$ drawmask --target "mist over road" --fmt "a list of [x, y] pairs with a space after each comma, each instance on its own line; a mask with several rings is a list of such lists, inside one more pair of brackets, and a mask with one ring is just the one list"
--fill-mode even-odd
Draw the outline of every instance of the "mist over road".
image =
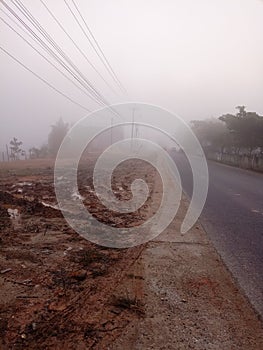
[[[263, 268], [263, 174], [258, 173], [228, 166], [214, 162], [208, 160], [209, 176], [209, 190], [205, 206], [201, 217], [201, 221], [211, 240], [227, 266], [247, 296], [254, 307], [260, 314], [263, 318], [263, 280], [262, 276]], [[190, 197], [192, 192], [192, 175], [189, 163], [183, 155], [177, 155], [174, 158], [180, 172], [184, 190]]]

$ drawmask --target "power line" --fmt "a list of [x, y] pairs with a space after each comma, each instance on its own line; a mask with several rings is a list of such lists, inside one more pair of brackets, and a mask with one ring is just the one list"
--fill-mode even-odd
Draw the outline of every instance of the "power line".
[[[108, 72], [117, 84], [120, 87], [122, 91], [126, 91], [125, 90], [121, 83], [114, 72], [103, 52], [102, 52], [104, 59], [102, 58], [100, 53], [87, 34], [85, 30], [78, 19], [75, 14], [72, 10], [67, 1], [68, 0], [64, 0], [64, 2], [72, 15], [79, 26], [92, 47], [101, 61]], [[86, 27], [90, 33], [92, 33], [87, 24], [85, 20], [81, 14], [77, 6], [73, 0], [72, 0], [73, 4], [83, 21]], [[99, 45], [95, 38], [93, 34], [92, 35], [93, 39], [99, 48], [98, 44]], [[101, 48], [100, 51], [102, 51]]]
[[86, 28], [93, 39], [98, 49], [102, 55], [107, 65], [115, 78], [118, 82], [120, 86], [125, 93], [127, 93], [126, 89], [124, 87], [114, 71], [109, 61], [103, 51], [101, 47], [95, 37], [92, 31], [88, 25], [84, 17], [83, 17], [74, 0], [71, 1], [82, 19]]
[[91, 110], [90, 110], [81, 104], [74, 100], [70, 97], [55, 87], [46, 80], [40, 76], [28, 67], [6, 50], [1, 46], [0, 45], [0, 50], [1, 50], [7, 55], [20, 65], [25, 69], [31, 73], [36, 77], [47, 85], [55, 91], [73, 103], [77, 105], [85, 110], [89, 112], [91, 112]]
[[[111, 112], [118, 116], [121, 116], [113, 109], [115, 108], [109, 106], [109, 103], [105, 99], [92, 85], [79, 70], [70, 59], [63, 51], [59, 46], [45, 30], [41, 25], [26, 8], [20, 1], [16, 0], [11, 0], [11, 1], [25, 17], [49, 43], [64, 59], [76, 71], [78, 75], [75, 74], [74, 72], [36, 33], [19, 17], [14, 10], [7, 5], [4, 0], [0, 0], [6, 8], [27, 30], [31, 34], [37, 41], [40, 45], [45, 50], [65, 69], [89, 92], [88, 96], [101, 105], [108, 106]], [[49, 83], [34, 72], [32, 73], [44, 82], [53, 89], [67, 98], [72, 102], [89, 111], [87, 108], [72, 99]], [[79, 74], [84, 81], [84, 83], [78, 76]], [[24, 65], [24, 68], [30, 70], [29, 68]], [[11, 55], [10, 57], [15, 58]], [[82, 93], [84, 91], [81, 89]], [[64, 73], [60, 72], [64, 75]]]
[[84, 84], [84, 83], [61, 59], [36, 33], [15, 13], [3, 0], [1, 0], [1, 1], [8, 11], [12, 13], [12, 14], [29, 32], [40, 44], [56, 61], [62, 65], [64, 69], [65, 69], [91, 94], [87, 95], [94, 100], [96, 102], [100, 104], [97, 100], [91, 93], [92, 92], [89, 87]]
[[52, 37], [51, 37], [25, 6], [18, 0], [11, 0], [11, 1], [24, 15], [30, 22], [41, 34], [49, 43], [51, 46], [55, 48], [55, 49], [63, 58], [77, 73], [84, 81], [87, 85], [87, 87], [86, 87], [96, 100], [97, 103], [108, 106], [109, 104], [106, 100], [95, 88], [92, 84], [83, 74], [76, 66], [63, 50], [62, 50]]
[[[7, 22], [1, 17], [0, 18], [13, 32], [14, 32], [24, 41], [35, 51], [44, 59], [53, 67], [58, 71], [68, 80], [81, 91], [89, 97], [91, 96], [86, 92], [86, 91], [81, 88], [71, 79], [62, 71], [46, 57], [37, 49], [26, 39], [18, 32]], [[17, 25], [20, 29], [26, 33], [22, 27], [14, 21], [13, 20], [12, 18], [1, 9], [0, 10], [5, 13], [5, 15]], [[31, 39], [37, 43], [37, 41], [33, 38], [31, 38]]]
[[92, 63], [88, 58], [87, 56], [79, 46], [72, 38], [62, 25], [58, 20], [56, 17], [44, 2], [45, 1], [41, 0], [40, 1], [45, 8], [53, 19], [54, 19], [57, 24], [70, 40], [77, 49], [89, 64], [94, 70], [101, 78], [108, 87], [116, 94], [116, 91], [114, 90], [103, 76]]
[[101, 100], [103, 105], [104, 104], [108, 104], [104, 97], [98, 92], [92, 84], [76, 66], [68, 56], [60, 47], [56, 42], [47, 32], [30, 12], [26, 7], [26, 6], [22, 4], [20, 0], [11, 0], [13, 4], [14, 2], [18, 4], [19, 5], [15, 5], [42, 35], [55, 49], [63, 58], [77, 73], [85, 82], [87, 84], [89, 91], [97, 100]]

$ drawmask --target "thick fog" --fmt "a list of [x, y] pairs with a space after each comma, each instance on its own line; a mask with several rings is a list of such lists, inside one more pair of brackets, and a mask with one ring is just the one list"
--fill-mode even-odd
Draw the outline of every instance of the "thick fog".
[[[133, 0], [128, 1], [76, 0], [77, 5], [122, 84], [127, 91], [127, 95], [121, 91], [100, 61], [63, 1], [44, 0], [44, 2], [116, 93], [111, 90], [96, 72], [92, 69], [52, 18], [39, 0], [22, 0], [23, 3], [38, 20], [109, 103], [132, 101], [144, 102], [161, 106], [172, 111], [187, 121], [219, 116], [228, 112], [233, 113], [236, 105], [245, 105], [248, 109], [263, 114], [263, 19], [263, 2], [258, 0]], [[18, 64], [0, 50], [0, 86], [1, 106], [0, 151], [14, 136], [23, 141], [25, 148], [46, 143], [51, 124], [61, 117], [67, 122], [74, 123], [88, 113], [84, 109], [74, 104], [53, 90]], [[41, 57], [7, 26], [4, 22], [0, 21], [0, 46], [6, 50], [44, 79], [61, 91], [89, 109], [96, 110], [99, 106], [67, 80]], [[0, 16], [39, 49], [37, 45], [24, 33], [1, 11]], [[18, 13], [10, 0], [4, 1]], [[1, 3], [0, 8], [9, 13]], [[72, 6], [71, 1], [66, 1]]]

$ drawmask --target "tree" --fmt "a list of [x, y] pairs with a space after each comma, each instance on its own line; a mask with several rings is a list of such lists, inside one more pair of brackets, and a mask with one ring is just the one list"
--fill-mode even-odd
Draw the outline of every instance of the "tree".
[[16, 138], [14, 137], [10, 142], [10, 158], [14, 160], [16, 160], [20, 159], [20, 155], [24, 155], [26, 153], [20, 147], [23, 143]]
[[45, 158], [48, 156], [48, 146], [46, 145], [44, 145], [39, 148], [35, 147], [30, 148], [29, 151], [29, 155], [30, 159], [34, 159]]
[[203, 120], [196, 120], [191, 122], [192, 128], [199, 140], [205, 150], [219, 151], [223, 152], [240, 154], [247, 154], [251, 155], [255, 152], [259, 152], [263, 150], [263, 117], [254, 112], [247, 112], [245, 106], [236, 106], [237, 112], [236, 114], [225, 114], [217, 119]]
[[49, 152], [48, 147], [48, 146], [49, 145], [45, 144], [41, 146], [39, 150], [39, 158], [44, 158], [48, 157]]
[[40, 149], [36, 148], [37, 147], [33, 147], [29, 149], [29, 158], [31, 159], [35, 159], [40, 158]]
[[220, 150], [228, 144], [228, 135], [229, 133], [226, 127], [222, 122], [217, 119], [210, 119], [206, 120], [195, 120], [191, 121], [192, 128], [200, 142], [202, 146], [205, 150], [208, 149], [215, 151]]
[[51, 126], [52, 129], [48, 137], [48, 146], [49, 152], [52, 156], [56, 156], [56, 155], [63, 140], [69, 129], [69, 128], [68, 124], [64, 122], [62, 118], [60, 118], [57, 122], [56, 124]]
[[246, 117], [247, 113], [245, 109], [247, 107], [245, 106], [237, 106], [236, 108], [238, 111], [239, 112], [235, 115], [239, 118], [243, 118]]
[[251, 154], [253, 150], [259, 147], [263, 147], [263, 117], [254, 112], [246, 112], [245, 106], [237, 106], [238, 112], [236, 115], [229, 114], [223, 115], [218, 119], [223, 121], [230, 132], [232, 136], [232, 146], [238, 154], [241, 148], [246, 149]]

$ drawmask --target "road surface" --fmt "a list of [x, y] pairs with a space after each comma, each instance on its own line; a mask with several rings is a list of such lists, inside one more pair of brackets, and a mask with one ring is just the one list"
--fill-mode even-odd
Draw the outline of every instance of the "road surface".
[[[209, 190], [204, 210], [201, 217], [201, 221], [211, 240], [227, 266], [243, 291], [259, 314], [263, 317], [263, 209], [263, 174], [245, 170], [225, 165], [210, 161], [208, 161], [209, 177]], [[192, 175], [189, 164], [183, 156], [179, 155], [174, 158], [180, 172], [184, 190], [190, 197], [192, 192]]]

